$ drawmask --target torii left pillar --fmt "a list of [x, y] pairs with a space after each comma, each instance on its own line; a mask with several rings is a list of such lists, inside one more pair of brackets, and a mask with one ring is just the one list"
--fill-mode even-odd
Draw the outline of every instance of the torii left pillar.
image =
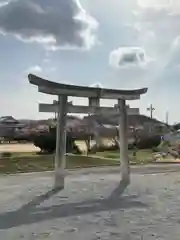
[[128, 132], [127, 113], [127, 109], [125, 100], [119, 98], [118, 103], [120, 114], [119, 123], [119, 128], [120, 146], [120, 155], [121, 167], [121, 171], [122, 179], [121, 179], [124, 183], [129, 184], [130, 182], [130, 170], [129, 166], [128, 147]]
[[58, 96], [58, 105], [57, 109], [58, 109], [57, 115], [57, 119], [56, 138], [56, 143], [55, 162], [55, 178], [54, 187], [57, 189], [63, 189], [64, 187], [65, 170], [64, 170], [66, 166], [66, 154], [65, 156], [66, 150], [66, 122], [68, 98], [66, 95], [62, 95]]

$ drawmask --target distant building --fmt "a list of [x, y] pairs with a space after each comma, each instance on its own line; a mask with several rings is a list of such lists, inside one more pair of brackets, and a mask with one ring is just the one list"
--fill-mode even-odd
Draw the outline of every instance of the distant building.
[[1, 117], [0, 118], [0, 123], [3, 124], [7, 124], [5, 125], [12, 124], [17, 124], [20, 122], [11, 116], [3, 116]]
[[10, 138], [14, 136], [17, 129], [19, 129], [23, 127], [24, 125], [22, 124], [17, 120], [11, 116], [2, 116], [4, 117], [0, 117], [0, 138]]

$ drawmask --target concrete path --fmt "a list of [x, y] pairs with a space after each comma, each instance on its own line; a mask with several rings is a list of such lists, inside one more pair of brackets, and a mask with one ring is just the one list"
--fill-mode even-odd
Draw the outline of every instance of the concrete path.
[[[5, 176], [0, 175], [0, 239], [6, 240], [13, 239], [22, 239], [31, 240], [35, 239], [66, 240], [96, 240], [100, 239], [105, 240], [132, 240], [153, 240], [157, 239], [170, 240], [179, 240], [180, 232], [179, 223], [180, 225], [180, 206], [179, 202], [180, 196], [180, 178], [179, 174], [171, 171], [175, 171], [174, 167], [170, 165], [162, 175], [157, 173], [163, 171], [162, 166], [155, 170], [155, 165], [148, 167], [144, 167], [140, 168], [136, 166], [132, 168], [132, 183], [121, 196], [119, 191], [115, 191], [115, 198], [112, 198], [112, 193], [114, 189], [119, 190], [119, 184], [120, 176], [118, 168], [101, 168], [97, 169], [72, 171], [66, 179], [66, 188], [60, 192], [56, 193], [52, 191], [51, 187], [53, 183], [52, 172], [25, 174]], [[180, 170], [180, 166], [176, 165], [176, 172]]]

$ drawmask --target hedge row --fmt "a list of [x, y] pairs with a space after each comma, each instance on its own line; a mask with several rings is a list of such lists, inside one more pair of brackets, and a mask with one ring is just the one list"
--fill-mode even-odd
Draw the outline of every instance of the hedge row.
[[[35, 146], [40, 148], [42, 152], [52, 153], [55, 151], [56, 145], [56, 136], [55, 131], [51, 131], [51, 132], [43, 134], [37, 135], [39, 136], [34, 137], [34, 141], [33, 141]], [[142, 149], [149, 149], [156, 148], [161, 142], [161, 137], [159, 136], [153, 136], [151, 137], [147, 137], [139, 138], [136, 143], [132, 144], [129, 145], [129, 149], [135, 149], [133, 148]], [[66, 145], [66, 152], [68, 153], [81, 154], [81, 152], [75, 142], [75, 139], [68, 135], [67, 134]], [[116, 145], [110, 146], [102, 145], [97, 149], [95, 145], [91, 150], [90, 148], [90, 152], [95, 152], [100, 151], [98, 152], [109, 151], [118, 150], [119, 148], [118, 143], [114, 144]]]

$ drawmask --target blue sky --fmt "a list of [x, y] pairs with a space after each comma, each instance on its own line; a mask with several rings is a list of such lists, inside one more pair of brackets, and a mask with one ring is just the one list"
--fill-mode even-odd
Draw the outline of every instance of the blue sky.
[[[27, 74], [31, 72], [54, 81], [91, 86], [99, 82], [104, 87], [128, 89], [135, 88], [148, 87], [148, 93], [138, 101], [129, 103], [133, 107], [140, 107], [141, 114], [150, 114], [145, 110], [152, 103], [155, 109], [154, 116], [161, 120], [165, 120], [165, 113], [169, 110], [169, 121], [172, 123], [180, 121], [180, 115], [178, 107], [180, 100], [180, 23], [180, 0], [82, 0], [78, 1], [73, 0], [0, 0], [0, 51], [1, 55], [0, 64], [0, 115], [12, 115], [19, 118], [34, 118], [51, 117], [51, 115], [38, 113], [38, 102], [52, 102], [53, 97], [38, 93], [36, 88], [28, 83]], [[81, 99], [75, 99], [76, 104], [85, 104], [87, 100]], [[112, 101], [104, 100], [103, 104], [111, 105]]]

